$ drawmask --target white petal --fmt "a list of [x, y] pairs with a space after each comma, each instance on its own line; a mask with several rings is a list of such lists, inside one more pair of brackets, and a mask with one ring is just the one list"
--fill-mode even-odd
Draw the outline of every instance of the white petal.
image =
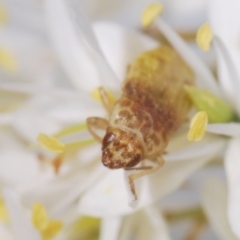
[[167, 20], [174, 28], [179, 30], [182, 31], [196, 31], [199, 26], [204, 22], [207, 17], [207, 7], [206, 5], [207, 1], [205, 0], [192, 0], [194, 1], [182, 0], [178, 1], [172, 0], [161, 0], [164, 6], [163, 18]]
[[139, 201], [137, 206], [134, 210], [128, 206], [128, 198], [122, 170], [109, 170], [109, 173], [99, 182], [88, 191], [86, 193], [81, 199], [79, 205], [79, 210], [81, 213], [96, 216], [103, 216], [120, 215], [132, 212], [141, 207], [151, 204], [172, 191], [173, 191], [178, 187], [194, 172], [201, 167], [208, 161], [216, 156], [225, 145], [225, 141], [221, 139], [217, 139], [218, 144], [218, 148], [214, 148], [208, 156], [204, 158], [197, 158], [193, 160], [177, 162], [166, 162], [162, 169], [155, 173], [141, 178], [135, 181], [136, 190], [138, 194]]
[[12, 146], [7, 147], [9, 148], [4, 148], [0, 150], [1, 162], [0, 173], [1, 171], [1, 177], [3, 181], [9, 184], [15, 184], [19, 182], [29, 180], [28, 178], [35, 175], [35, 170], [39, 168], [37, 160], [33, 154], [18, 147]]
[[1, 0], [1, 2], [6, 9], [6, 13], [8, 17], [8, 21], [7, 24], [10, 25], [16, 25], [18, 28], [22, 28], [22, 30], [26, 28], [36, 32], [43, 32], [45, 27], [44, 18], [42, 14], [41, 13], [41, 8], [40, 3], [34, 0]]
[[132, 239], [130, 238], [141, 240], [149, 239], [150, 240], [156, 240], [160, 239], [162, 240], [166, 240], [170, 239], [167, 226], [163, 217], [161, 214], [160, 209], [154, 206], [149, 206], [151, 207], [145, 207], [144, 209], [129, 215], [125, 217], [123, 223], [121, 231], [119, 238], [119, 240]]
[[240, 123], [223, 123], [221, 124], [208, 124], [207, 128], [207, 132], [218, 134], [229, 136], [233, 137], [240, 136]]
[[[124, 25], [134, 27], [134, 28], [139, 27], [140, 23], [140, 17], [145, 7], [153, 2], [152, 0], [130, 0], [132, 1], [124, 0], [119, 1], [117, 0], [108, 0], [110, 1], [102, 0], [88, 0], [79, 2], [79, 9], [85, 9], [90, 17], [94, 19], [108, 20], [120, 23]], [[193, 0], [190, 2], [187, 0], [181, 0], [177, 1], [173, 0], [163, 0], [154, 2], [161, 2], [164, 6], [163, 17], [169, 21], [176, 29], [184, 31], [192, 31], [196, 30], [199, 26], [206, 18], [206, 0]]]
[[92, 106], [96, 107], [96, 100], [90, 97], [90, 95], [84, 91], [80, 91], [80, 90], [76, 91], [71, 89], [63, 89], [63, 87], [60, 87], [56, 89], [52, 89], [52, 85], [51, 87], [47, 86], [42, 86], [39, 84], [33, 84], [17, 83], [13, 81], [5, 81], [0, 83], [0, 88], [2, 89], [0, 90], [12, 92], [10, 93], [27, 94], [32, 95], [38, 97], [38, 95], [43, 96], [45, 96], [45, 98], [50, 98], [52, 97], [55, 101], [55, 103], [59, 99], [66, 101], [71, 100], [80, 101], [78, 102], [89, 104], [91, 108]]
[[205, 64], [198, 57], [187, 45], [180, 37], [169, 25], [159, 18], [155, 20], [156, 25], [172, 45], [178, 52], [181, 56], [188, 64], [193, 70], [195, 72], [197, 79], [197, 84], [201, 87], [206, 89], [214, 93], [219, 96], [221, 94], [216, 81], [211, 72]]
[[26, 213], [23, 209], [20, 202], [19, 196], [13, 191], [9, 189], [5, 189], [3, 192], [4, 199], [7, 206], [8, 211], [9, 211], [11, 223], [13, 227], [14, 232], [16, 239], [21, 240], [31, 239], [32, 240], [39, 240], [41, 239], [40, 235], [34, 228], [32, 224], [28, 218], [26, 217]]
[[123, 179], [123, 170], [114, 170], [116, 171], [109, 170], [109, 172], [104, 176], [102, 180], [97, 183], [88, 191], [83, 196], [80, 201], [79, 208], [80, 213], [86, 214], [94, 216], [108, 216], [121, 215], [127, 213], [132, 212], [132, 208], [128, 207], [128, 202], [127, 195], [125, 187], [125, 183]]
[[55, 133], [56, 132], [60, 129], [60, 125], [55, 121], [48, 116], [43, 114], [36, 109], [24, 109], [17, 112], [16, 112], [13, 125], [14, 129], [23, 137], [27, 140], [32, 143], [35, 143], [38, 135], [40, 133], [45, 133], [50, 135]]
[[202, 191], [205, 180], [214, 176], [223, 179], [225, 179], [225, 175], [224, 170], [222, 167], [217, 164], [209, 164], [209, 165], [197, 171], [188, 179], [186, 181], [181, 187], [169, 195], [163, 198], [161, 202], [162, 209], [166, 211], [175, 212], [184, 211], [184, 209], [188, 209], [191, 208], [193, 209], [200, 205], [200, 201], [199, 196]]
[[53, 52], [45, 41], [43, 37], [23, 30], [21, 31], [11, 27], [7, 28], [0, 28], [0, 33], [1, 37], [0, 42], [0, 48], [8, 52], [13, 59], [16, 63], [16, 69], [11, 73], [11, 77], [15, 78], [19, 83], [19, 80], [28, 81], [32, 81], [39, 82], [39, 84], [46, 85], [53, 81], [53, 73], [56, 69], [57, 63], [55, 58]]
[[[209, 3], [209, 9], [208, 7], [210, 22], [214, 33], [220, 36], [224, 39], [230, 40], [234, 42], [237, 44], [237, 39], [239, 36], [239, 24], [240, 18], [238, 10], [240, 7], [240, 2], [237, 0], [210, 0]], [[236, 47], [239, 45], [234, 45]]]
[[52, 178], [53, 174], [53, 171], [47, 171], [46, 169], [42, 169], [40, 162], [35, 152], [30, 151], [30, 148], [23, 143], [19, 142], [19, 136], [16, 135], [9, 131], [2, 129], [0, 137], [0, 157], [1, 159], [0, 164], [0, 168], [1, 184], [5, 186], [11, 186], [18, 190], [19, 192], [23, 192], [30, 188], [34, 187], [38, 184]]
[[[140, 239], [145, 240], [143, 239], [159, 240], [157, 239], [166, 240], [170, 240], [170, 237], [168, 231], [167, 225], [166, 223], [158, 208], [151, 207], [147, 207], [145, 210], [145, 213], [147, 217], [146, 222], [147, 223], [143, 223], [143, 226], [146, 226], [145, 230], [144, 228], [145, 227], [139, 228], [143, 230], [143, 233], [141, 233], [140, 234]], [[145, 233], [145, 237], [144, 234], [142, 234]]]
[[227, 218], [227, 191], [226, 187], [222, 181], [217, 178], [214, 178], [207, 180], [202, 194], [202, 199], [203, 207], [210, 223], [213, 228], [220, 238], [224, 240], [229, 240], [229, 239], [233, 240], [238, 239], [232, 232], [229, 225]]
[[240, 238], [239, 218], [240, 214], [240, 203], [239, 205], [240, 199], [240, 157], [239, 159], [240, 153], [240, 137], [233, 139], [229, 142], [229, 146], [226, 153], [225, 164], [228, 183], [228, 195], [229, 193], [228, 202], [228, 216], [230, 223], [230, 225], [234, 233]]
[[56, 217], [62, 216], [62, 212], [65, 211], [72, 206], [74, 202], [76, 202], [85, 191], [91, 188], [94, 184], [102, 179], [106, 174], [106, 169], [97, 162], [94, 166], [92, 162], [86, 166], [80, 163], [73, 165], [71, 169], [49, 181], [44, 182], [40, 183], [37, 187], [31, 189], [25, 192], [23, 196], [24, 203], [30, 205], [37, 201], [42, 202], [47, 207], [49, 212]]
[[[53, 134], [64, 126], [84, 122], [86, 121], [87, 117], [96, 116], [105, 117], [105, 111], [101, 104], [96, 101], [85, 94], [76, 95], [76, 99], [66, 99], [68, 95], [71, 95], [71, 90], [65, 94], [63, 90], [63, 92], [63, 96], [59, 99], [54, 96], [48, 96], [48, 94], [41, 96], [36, 96], [29, 99], [29, 100], [22, 109], [20, 109], [14, 113], [13, 124], [13, 128], [19, 133], [26, 139], [30, 142], [36, 142], [36, 139], [39, 133]], [[59, 92], [61, 96], [61, 91], [59, 91]], [[73, 91], [72, 95], [74, 95]]]
[[132, 1], [124, 0], [119, 1], [117, 0], [86, 0], [88, 1], [83, 1], [79, 2], [79, 8], [83, 8], [87, 11], [88, 15], [92, 19], [108, 20], [111, 21], [120, 23], [127, 26], [139, 27], [141, 14], [145, 7], [153, 1], [149, 0], [130, 0]]
[[[90, 26], [82, 14], [78, 12], [74, 13], [74, 8], [68, 5], [62, 0], [45, 0], [46, 14], [50, 32], [53, 42], [65, 69], [69, 75], [73, 83], [84, 90], [91, 91], [100, 85], [103, 85], [111, 89], [116, 88], [117, 82], [116, 78], [108, 64], [102, 55], [102, 54]], [[102, 75], [100, 80], [98, 74]]]
[[142, 219], [140, 214], [143, 213], [140, 211], [138, 211], [132, 214], [128, 215], [123, 219], [122, 226], [119, 236], [119, 240], [125, 240], [129, 238], [129, 237], [133, 235], [133, 229], [136, 229], [136, 226]]
[[9, 125], [12, 123], [13, 119], [13, 114], [7, 113], [9, 114], [1, 114], [0, 117], [0, 126]]
[[[210, 0], [209, 3], [209, 18], [213, 33], [220, 38], [222, 42], [225, 46], [228, 53], [233, 62], [235, 70], [234, 70], [240, 77], [240, 71], [238, 65], [240, 61], [239, 51], [240, 31], [239, 23], [240, 19], [239, 13], [238, 9], [240, 8], [240, 2], [237, 0], [229, 0], [231, 1], [225, 0]], [[232, 78], [232, 70], [230, 69], [227, 70], [228, 66], [228, 61], [225, 56], [220, 53], [217, 48], [218, 54], [218, 59], [217, 57], [218, 65], [218, 74], [220, 82], [227, 95], [230, 100], [231, 94], [235, 92], [237, 86], [231, 82], [235, 80]], [[239, 82], [239, 77], [236, 80]], [[235, 99], [236, 97], [235, 93], [234, 95]]]
[[117, 240], [118, 238], [119, 233], [122, 221], [121, 217], [112, 217], [108, 218], [103, 218], [101, 221], [101, 225], [100, 238], [98, 239], [103, 240]]
[[6, 91], [2, 90], [1, 86], [1, 82], [0, 85], [0, 107], [1, 117], [0, 124], [9, 123], [12, 121], [14, 113], [14, 110], [19, 108], [20, 107], [25, 103], [27, 99], [27, 95], [25, 94], [13, 92]]
[[214, 137], [210, 136], [205, 136], [204, 139], [199, 142], [187, 142], [184, 147], [183, 146], [180, 150], [168, 153], [169, 154], [164, 155], [164, 159], [167, 161], [178, 161], [191, 160], [192, 158], [193, 162], [195, 158], [205, 157], [209, 155], [215, 149], [219, 149], [219, 143]]
[[1, 180], [4, 184], [9, 186], [13, 186], [21, 192], [33, 187], [37, 185], [38, 183], [47, 179], [51, 176], [50, 172], [44, 171], [41, 169], [39, 160], [36, 155], [27, 149], [19, 146], [9, 145], [9, 146], [0, 148], [0, 159], [1, 157], [0, 166], [0, 170]]
[[66, 102], [61, 104], [61, 103], [57, 105], [46, 113], [52, 118], [61, 123], [68, 124], [86, 122], [86, 118], [89, 117], [96, 116], [100, 117], [104, 117], [106, 116], [106, 112], [102, 105], [100, 103], [96, 102], [92, 104], [91, 102], [87, 101], [82, 102], [80, 101], [64, 101]]
[[0, 239], [9, 240], [14, 240], [14, 235], [11, 228], [5, 226], [1, 224], [0, 227]]
[[[240, 18], [238, 9], [240, 8], [240, 2], [237, 0], [210, 0], [209, 3], [209, 16], [210, 22], [214, 35], [216, 35], [220, 37], [227, 46], [228, 50], [229, 50], [231, 55], [236, 63], [240, 61], [239, 50], [240, 31], [239, 24]], [[236, 70], [240, 73], [239, 69]]]
[[[191, 226], [192, 228], [192, 222], [190, 221], [181, 221], [174, 223], [174, 222], [171, 224], [169, 224], [170, 232], [172, 239], [182, 239], [186, 238], [186, 234], [189, 230]], [[214, 237], [213, 239], [215, 240]], [[209, 240], [211, 239], [206, 239]]]
[[240, 115], [240, 107], [238, 103], [240, 100], [239, 90], [240, 88], [240, 72], [237, 71], [238, 67], [238, 62], [234, 60], [230, 54], [229, 50], [227, 49], [227, 45], [223, 42], [221, 38], [217, 36], [215, 36], [214, 42], [220, 54], [220, 58], [221, 56], [224, 60], [229, 76], [228, 78], [224, 80], [224, 81], [228, 80], [231, 85], [233, 89], [232, 94], [231, 92], [232, 97], [228, 96], [228, 100], [229, 99], [233, 100], [231, 102], [232, 104], [235, 108], [239, 115]]
[[145, 35], [132, 29], [127, 28], [115, 23], [100, 22], [96, 22], [93, 26], [95, 33], [104, 55], [119, 79], [121, 80], [125, 79], [127, 67], [137, 57], [143, 52], [158, 47], [159, 43]]
[[[225, 98], [228, 104], [234, 108], [235, 106], [235, 102], [234, 85], [232, 84], [232, 80], [230, 76], [230, 73], [228, 69], [228, 64], [227, 66], [225, 58], [223, 55], [221, 49], [220, 50], [217, 44], [213, 45], [215, 44], [212, 45], [216, 47], [214, 49], [216, 53], [216, 56], [217, 68], [219, 84], [221, 88]], [[215, 43], [214, 40], [213, 43]]]

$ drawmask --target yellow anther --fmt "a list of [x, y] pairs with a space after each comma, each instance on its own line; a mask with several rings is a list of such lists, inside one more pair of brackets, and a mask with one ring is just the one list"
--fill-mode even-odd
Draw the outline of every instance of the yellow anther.
[[33, 206], [32, 221], [34, 225], [39, 231], [43, 231], [47, 226], [49, 221], [48, 220], [47, 214], [43, 206], [39, 203], [35, 203]]
[[4, 5], [0, 4], [0, 24], [5, 24], [8, 20], [8, 16], [6, 8]]
[[63, 226], [62, 222], [55, 220], [50, 220], [47, 215], [45, 208], [39, 203], [35, 203], [33, 206], [32, 219], [32, 221], [36, 229], [41, 233], [42, 237], [43, 240], [49, 240], [55, 237], [63, 227]]
[[54, 152], [61, 153], [65, 150], [65, 144], [64, 144], [57, 139], [53, 137], [48, 136], [42, 133], [40, 133], [37, 138], [38, 142], [46, 149]]
[[153, 3], [155, 4], [151, 4], [146, 7], [142, 14], [141, 18], [141, 22], [144, 27], [148, 27], [163, 10], [163, 6], [162, 5], [158, 3]]
[[12, 72], [16, 70], [17, 68], [17, 63], [16, 61], [9, 51], [5, 50], [7, 49], [0, 48], [0, 66], [2, 67], [9, 72]]
[[63, 226], [62, 222], [58, 221], [50, 220], [52, 221], [49, 221], [47, 228], [42, 231], [42, 236], [43, 240], [49, 240], [53, 238], [60, 232], [63, 227]]
[[[96, 88], [91, 94], [91, 97], [100, 102], [101, 102], [102, 99], [101, 98], [100, 88]], [[116, 99], [114, 95], [108, 90], [104, 88], [104, 92], [105, 92], [110, 103], [113, 104], [116, 102]]]
[[101, 222], [100, 218], [96, 218], [90, 217], [85, 216], [78, 219], [73, 225], [71, 231], [70, 229], [70, 233], [69, 240], [71, 237], [71, 239], [75, 237], [73, 236], [78, 236], [79, 239], [84, 240], [88, 240], [99, 239], [100, 228], [100, 224]]
[[91, 97], [96, 100], [100, 102], [101, 100], [100, 93], [99, 92], [99, 88], [97, 88], [93, 90], [91, 94]]
[[8, 222], [9, 218], [9, 217], [6, 207], [2, 198], [0, 198], [0, 220], [4, 222]]
[[209, 23], [204, 23], [199, 29], [196, 36], [196, 41], [200, 48], [204, 51], [208, 51], [213, 38], [213, 34], [210, 26]]
[[201, 111], [197, 113], [196, 113], [192, 119], [190, 124], [190, 128], [188, 134], [188, 140], [191, 141], [200, 141], [203, 137], [205, 133], [208, 121], [208, 118], [206, 112], [202, 111]]

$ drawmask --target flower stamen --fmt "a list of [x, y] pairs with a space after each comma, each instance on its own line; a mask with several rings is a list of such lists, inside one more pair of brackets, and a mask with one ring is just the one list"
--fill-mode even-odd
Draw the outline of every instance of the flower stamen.
[[57, 155], [55, 159], [52, 161], [51, 162], [52, 165], [54, 170], [55, 174], [58, 174], [62, 165], [63, 159], [62, 154], [58, 155]]
[[9, 220], [9, 216], [4, 202], [2, 198], [0, 198], [0, 220], [4, 222], [8, 222]]
[[208, 51], [210, 48], [211, 43], [213, 38], [213, 34], [210, 26], [209, 23], [204, 23], [199, 29], [196, 36], [196, 41], [199, 47], [204, 51]]
[[201, 111], [197, 113], [196, 113], [192, 119], [190, 124], [190, 128], [188, 134], [188, 140], [191, 141], [199, 141], [203, 138], [205, 134], [208, 121], [208, 118], [206, 112], [202, 111]]
[[97, 142], [96, 141], [95, 139], [88, 139], [86, 140], [79, 141], [68, 143], [65, 145], [67, 149], [74, 148], [80, 148], [87, 147]]
[[42, 237], [43, 240], [49, 240], [55, 237], [60, 231], [63, 227], [63, 223], [57, 220], [50, 220], [47, 215], [45, 208], [39, 203], [35, 203], [33, 206], [32, 217], [32, 221], [36, 229], [41, 233]]
[[3, 4], [0, 4], [0, 24], [5, 24], [8, 20], [8, 16], [6, 8]]
[[163, 10], [163, 5], [162, 5], [158, 3], [153, 3], [155, 4], [151, 4], [146, 7], [142, 14], [141, 18], [141, 22], [144, 27], [146, 27], [150, 26], [155, 19]]
[[[5, 50], [7, 49], [0, 48], [0, 66], [2, 66], [6, 71], [10, 72], [14, 72], [17, 68], [17, 64], [16, 60], [9, 51]], [[1, 14], [1, 8], [0, 10], [0, 16]]]
[[80, 123], [82, 124], [78, 124], [67, 127], [54, 134], [54, 137], [57, 138], [63, 137], [69, 135], [85, 130], [87, 130], [87, 126], [86, 123]]
[[38, 142], [46, 149], [54, 152], [61, 153], [65, 150], [65, 144], [59, 141], [57, 138], [46, 135], [47, 134], [40, 133], [37, 138]]
[[70, 232], [70, 237], [77, 235], [81, 240], [98, 239], [99, 239], [100, 229], [100, 225], [101, 221], [100, 218], [96, 218], [85, 216], [84, 216], [80, 218], [74, 223]]
[[79, 132], [86, 130], [87, 130], [86, 124], [84, 123], [80, 123], [82, 124], [78, 124], [71, 126], [65, 128], [53, 135], [53, 137], [42, 133], [39, 134], [37, 138], [38, 142], [46, 149], [53, 152], [57, 153], [57, 155], [52, 159], [48, 159], [43, 156], [44, 155], [39, 154], [39, 159], [51, 164], [53, 167], [55, 173], [58, 174], [63, 163], [65, 158], [70, 154], [73, 155], [76, 150], [78, 151], [85, 147], [87, 147], [97, 142], [93, 139], [88, 139], [79, 141], [75, 141], [66, 143], [61, 142], [58, 138], [64, 137]]
[[[102, 102], [101, 93], [101, 88], [97, 88], [91, 93], [91, 97], [96, 100], [100, 102]], [[113, 105], [116, 101], [116, 99], [113, 93], [110, 91], [104, 88], [103, 91], [104, 89], [104, 93], [106, 93], [107, 97], [106, 95], [107, 99], [111, 102], [109, 103]]]

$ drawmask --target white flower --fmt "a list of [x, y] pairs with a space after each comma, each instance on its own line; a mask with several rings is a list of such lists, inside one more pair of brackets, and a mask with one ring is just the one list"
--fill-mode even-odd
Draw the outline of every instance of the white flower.
[[[133, 231], [135, 231], [134, 235], [136, 239], [142, 240], [147, 239], [152, 239], [156, 240], [158, 239], [169, 240], [170, 236], [164, 219], [159, 211], [159, 207], [154, 206], [150, 206], [143, 209], [125, 217], [122, 223], [122, 219], [114, 217], [109, 217], [103, 218], [101, 228], [101, 232], [100, 239], [103, 240], [120, 239], [118, 240], [130, 239], [133, 234]], [[121, 227], [121, 232], [120, 230]]]
[[23, 240], [30, 239], [35, 240], [39, 240], [41, 239], [39, 234], [34, 228], [29, 218], [24, 210], [22, 206], [18, 195], [13, 191], [9, 189], [4, 189], [3, 192], [4, 198], [9, 215], [10, 220], [11, 222], [11, 226], [13, 234], [11, 239], [16, 239]]
[[[28, 47], [30, 43], [26, 41], [26, 52], [34, 55], [29, 57], [33, 66], [28, 68], [27, 64], [20, 67], [17, 75], [28, 80], [27, 84], [6, 81], [0, 83], [2, 89], [26, 93], [30, 96], [22, 107], [8, 115], [0, 115], [0, 122], [5, 126], [11, 126], [26, 142], [34, 142], [38, 133], [42, 132], [52, 134], [65, 126], [85, 121], [87, 117], [96, 115], [104, 117], [104, 111], [101, 105], [90, 97], [90, 93], [98, 86], [103, 86], [112, 91], [116, 96], [120, 96], [120, 85], [125, 76], [127, 65], [138, 55], [142, 52], [157, 46], [157, 42], [139, 32], [115, 23], [105, 22], [96, 22], [92, 24], [93, 31], [81, 14], [82, 9], [68, 5], [66, 0], [45, 0], [46, 21], [53, 44], [66, 75], [61, 70], [49, 44], [46, 40], [45, 26], [41, 15], [37, 14], [33, 22], [26, 20], [22, 12], [21, 19], [24, 26], [39, 31], [40, 38], [35, 39], [31, 52]], [[172, 140], [167, 151], [170, 153], [165, 156], [166, 163], [164, 167], [155, 174], [141, 179], [136, 183], [139, 199], [138, 208], [132, 209], [127, 205], [128, 197], [122, 171], [112, 171], [104, 168], [99, 161], [100, 145], [87, 148], [76, 155], [68, 162], [64, 163], [60, 172], [56, 177], [51, 168], [40, 169], [42, 165], [34, 152], [29, 152], [29, 148], [18, 142], [10, 145], [15, 153], [11, 153], [7, 146], [2, 150], [3, 167], [0, 173], [4, 176], [4, 180], [19, 191], [24, 205], [29, 206], [38, 201], [45, 205], [50, 215], [61, 220], [65, 220], [69, 224], [80, 216], [86, 214], [103, 218], [101, 229], [101, 239], [115, 239], [123, 223], [122, 240], [131, 232], [137, 220], [146, 227], [142, 233], [139, 229], [140, 240], [144, 235], [152, 239], [170, 239], [162, 216], [155, 213], [156, 209], [152, 204], [158, 200], [176, 189], [194, 172], [202, 167], [210, 160], [220, 155], [226, 144], [226, 138], [207, 135], [201, 143], [189, 143], [186, 139], [186, 129], [183, 128]], [[171, 28], [166, 23], [159, 19], [156, 23], [166, 37], [196, 73], [198, 86], [203, 86], [216, 94], [221, 95], [218, 85], [208, 69], [192, 52]], [[8, 159], [12, 161], [13, 169], [6, 164]], [[24, 166], [20, 161], [16, 164], [16, 159], [26, 160]], [[38, 5], [31, 4], [39, 14]], [[135, 19], [140, 10], [140, 4], [136, 10]], [[111, 222], [111, 234], [106, 227]], [[124, 21], [119, 12], [119, 23]], [[130, 25], [134, 26], [137, 22], [134, 19]], [[25, 44], [25, 36], [19, 43]], [[122, 13], [128, 4], [123, 4]], [[8, 170], [15, 170], [13, 176]], [[201, 5], [205, 1], [196, 1]], [[36, 57], [35, 53], [39, 53], [41, 57]], [[130, 227], [126, 226], [126, 222], [130, 222]], [[8, 3], [17, 3], [13, 0]], [[19, 170], [22, 165], [24, 169]], [[129, 214], [126, 218], [122, 216]], [[130, 11], [128, 15], [132, 17]]]
[[[238, 65], [240, 61], [239, 40], [240, 27], [239, 22], [240, 19], [238, 10], [240, 6], [239, 1], [232, 0], [228, 1], [223, 0], [219, 1], [211, 0], [209, 3], [209, 20], [214, 36], [213, 41], [213, 45], [215, 48], [217, 56], [217, 67], [219, 84], [221, 87], [223, 95], [226, 101], [233, 107], [238, 118], [240, 117], [240, 109], [239, 105], [240, 97], [239, 93], [240, 89], [240, 73]], [[209, 131], [220, 134], [232, 137], [232, 138], [229, 142], [224, 161], [228, 184], [227, 214], [231, 228], [238, 238], [240, 237], [239, 225], [240, 207], [239, 209], [240, 194], [239, 196], [240, 188], [239, 156], [240, 154], [239, 148], [240, 140], [240, 123], [233, 123], [231, 124], [212, 124], [208, 126]]]
[[186, 0], [177, 1], [171, 0], [159, 0], [155, 1], [147, 0], [133, 0], [130, 2], [126, 0], [119, 1], [117, 0], [106, 1], [102, 0], [84, 0], [78, 3], [79, 8], [84, 9], [92, 21], [101, 20], [113, 21], [127, 26], [139, 27], [139, 17], [142, 13], [142, 10], [148, 5], [153, 3], [159, 3], [164, 5], [164, 11], [163, 15], [166, 20], [176, 29], [180, 31], [189, 32], [194, 31], [198, 28], [201, 23], [205, 21], [207, 14], [206, 0], [194, 0], [190, 2]]
[[240, 239], [233, 234], [228, 222], [227, 215], [227, 189], [225, 185], [222, 180], [220, 180], [217, 178], [211, 178], [206, 181], [205, 186], [203, 190], [202, 197], [203, 207], [206, 213], [210, 223], [215, 231], [221, 239], [232, 239], [230, 240]]
[[[72, 8], [62, 1], [49, 0], [45, 2], [51, 36], [55, 47], [65, 69], [74, 85], [78, 87], [80, 94], [84, 94], [87, 104], [93, 101], [91, 98], [87, 99], [86, 93], [90, 93], [101, 84], [119, 95], [120, 83], [119, 79], [124, 79], [126, 67], [139, 53], [157, 46], [156, 42], [136, 31], [127, 29], [117, 24], [103, 22], [93, 24], [93, 28], [96, 35], [96, 39], [90, 27], [77, 9]], [[139, 180], [139, 187], [137, 186], [139, 197], [139, 201], [138, 208], [148, 205], [175, 189], [193, 172], [200, 168], [209, 160], [216, 156], [225, 144], [225, 139], [208, 136], [199, 144], [186, 142], [186, 132], [179, 133], [179, 138], [176, 138], [176, 144], [172, 143], [172, 147], [171, 154], [165, 156], [166, 164], [159, 172], [148, 177]], [[79, 209], [80, 213], [89, 214], [96, 216], [112, 216], [125, 214], [134, 211], [126, 205], [127, 200], [127, 196], [121, 170], [117, 171], [104, 170], [104, 177], [85, 191], [84, 195], [80, 198]], [[174, 46], [196, 72], [198, 82], [205, 86], [209, 89], [218, 94], [219, 90], [210, 72], [197, 57], [193, 54], [172, 29], [160, 20], [160, 28]], [[182, 141], [181, 149], [176, 149], [179, 139], [183, 140]], [[102, 168], [99, 162], [99, 169]], [[64, 203], [64, 198], [60, 200]], [[100, 104], [97, 108], [101, 108]], [[76, 194], [75, 198], [79, 198]]]
[[[39, 22], [44, 23], [44, 21], [36, 21], [38, 14], [34, 12], [33, 6], [25, 9], [27, 4], [19, 3], [19, 13], [13, 6], [15, 1], [5, 1], [0, 4], [1, 13], [0, 34], [1, 32], [0, 49], [0, 68], [1, 73], [0, 94], [0, 125], [1, 129], [0, 140], [1, 171], [0, 169], [1, 186], [13, 186], [22, 191], [27, 188], [32, 187], [35, 183], [43, 181], [50, 176], [49, 172], [43, 173], [40, 168], [40, 163], [35, 153], [32, 152], [29, 147], [13, 129], [14, 122], [18, 123], [27, 119], [25, 115], [19, 118], [17, 112], [31, 97], [25, 92], [19, 91], [19, 86], [22, 82], [26, 85], [34, 83], [44, 86], [49, 84], [55, 70], [56, 64], [52, 50], [44, 39], [44, 33], [41, 28], [38, 28]], [[25, 13], [33, 10], [33, 18], [31, 23], [24, 20], [24, 16], [30, 16]], [[36, 33], [31, 32], [32, 29], [36, 29]]]

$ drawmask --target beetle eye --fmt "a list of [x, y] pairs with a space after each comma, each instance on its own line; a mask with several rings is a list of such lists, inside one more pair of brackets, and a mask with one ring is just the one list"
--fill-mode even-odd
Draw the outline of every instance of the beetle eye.
[[114, 140], [116, 136], [116, 135], [111, 132], [108, 132], [103, 139], [102, 144], [102, 149], [106, 148], [108, 144]]

